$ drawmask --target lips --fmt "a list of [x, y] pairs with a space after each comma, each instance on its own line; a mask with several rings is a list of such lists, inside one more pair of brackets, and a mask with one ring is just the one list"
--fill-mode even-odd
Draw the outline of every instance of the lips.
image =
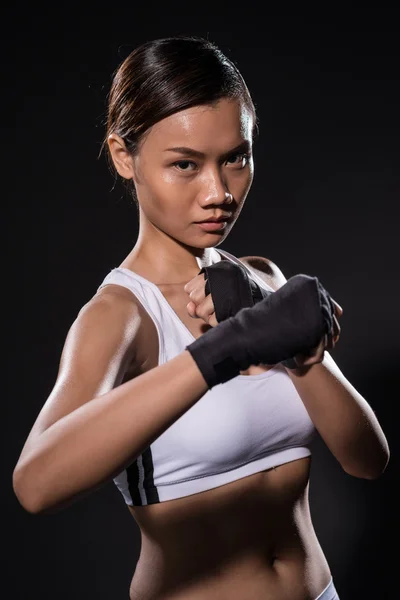
[[226, 217], [221, 217], [217, 219], [207, 219], [202, 221], [196, 222], [199, 223], [216, 223], [228, 221], [231, 217], [232, 216], [224, 216]]
[[212, 232], [223, 231], [227, 227], [227, 223], [224, 219], [220, 221], [208, 221], [204, 222], [196, 223], [203, 231]]

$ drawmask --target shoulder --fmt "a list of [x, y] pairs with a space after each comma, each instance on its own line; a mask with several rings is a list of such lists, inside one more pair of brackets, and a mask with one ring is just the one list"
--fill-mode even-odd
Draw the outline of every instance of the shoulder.
[[280, 287], [285, 284], [287, 280], [279, 267], [270, 259], [258, 256], [246, 256], [239, 259], [239, 260], [244, 263], [271, 287], [276, 291]]
[[117, 357], [121, 358], [132, 351], [132, 341], [136, 339], [140, 323], [140, 314], [136, 302], [116, 286], [112, 285], [104, 287], [92, 297], [87, 303], [82, 306], [68, 331], [61, 357], [60, 370], [73, 366], [80, 366], [85, 370], [90, 362], [95, 360], [98, 364], [102, 363], [104, 369]]
[[81, 307], [76, 320], [77, 322], [92, 321], [90, 320], [101, 322], [104, 318], [104, 324], [109, 323], [112, 325], [112, 321], [118, 321], [122, 324], [129, 320], [138, 316], [138, 304], [133, 294], [127, 289], [121, 286], [113, 284], [108, 284], [102, 288], [87, 302]]

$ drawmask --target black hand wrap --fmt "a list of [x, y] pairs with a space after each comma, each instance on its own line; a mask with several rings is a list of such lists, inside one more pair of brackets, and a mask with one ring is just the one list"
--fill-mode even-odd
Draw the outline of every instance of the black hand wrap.
[[301, 273], [292, 277], [277, 291], [268, 295], [252, 307], [240, 309], [236, 315], [227, 319], [205, 333], [199, 338], [186, 347], [196, 362], [209, 388], [232, 379], [250, 366], [262, 363], [275, 364], [300, 353], [304, 353], [318, 344], [323, 335], [330, 332], [333, 326], [334, 305], [329, 295], [316, 278]]
[[241, 308], [250, 307], [260, 300], [267, 296], [270, 292], [259, 287], [248, 275], [244, 266], [226, 260], [222, 260], [210, 266], [202, 268], [199, 274], [204, 273], [206, 282], [205, 287], [205, 294], [207, 295], [211, 293], [217, 322], [219, 323], [230, 317], [235, 315]]
[[[254, 281], [249, 276], [244, 266], [226, 260], [222, 260], [210, 266], [202, 268], [199, 274], [204, 273], [206, 282], [205, 289], [206, 296], [211, 293], [217, 322], [220, 323], [230, 317], [235, 316], [240, 309], [252, 306], [273, 292], [263, 289]], [[287, 368], [295, 369], [298, 366], [292, 357], [282, 362]]]

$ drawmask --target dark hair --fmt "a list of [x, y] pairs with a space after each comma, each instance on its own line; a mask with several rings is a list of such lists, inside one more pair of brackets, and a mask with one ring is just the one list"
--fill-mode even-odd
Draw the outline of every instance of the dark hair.
[[[149, 41], [134, 49], [120, 65], [114, 74], [108, 98], [106, 133], [102, 146], [107, 148], [107, 156], [111, 167], [113, 167], [107, 144], [107, 137], [112, 133], [118, 134], [124, 141], [128, 150], [133, 156], [137, 151], [141, 140], [146, 131], [157, 122], [179, 111], [198, 105], [212, 105], [224, 97], [242, 100], [254, 117], [253, 140], [258, 132], [256, 110], [248, 89], [237, 67], [220, 50], [215, 44], [203, 38], [194, 36], [176, 36]], [[136, 204], [137, 200], [132, 185], [131, 189]]]

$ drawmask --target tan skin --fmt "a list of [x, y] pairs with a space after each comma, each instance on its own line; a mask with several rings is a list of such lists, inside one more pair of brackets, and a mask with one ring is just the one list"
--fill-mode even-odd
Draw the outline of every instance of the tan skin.
[[[310, 460], [309, 456], [207, 491], [158, 504], [128, 508], [140, 527], [142, 543], [140, 556], [131, 585], [130, 600], [237, 600], [314, 600], [327, 585], [331, 576], [329, 567], [316, 537], [309, 513], [308, 494]], [[251, 153], [252, 116], [240, 103], [224, 99], [215, 105], [196, 107], [177, 113], [158, 123], [148, 132], [134, 158], [128, 153], [122, 139], [112, 133], [108, 141], [114, 165], [121, 176], [134, 182], [140, 206], [140, 230], [137, 243], [121, 265], [141, 275], [157, 285], [178, 316], [196, 338], [217, 324], [211, 296], [204, 297], [204, 275], [198, 276], [199, 269], [217, 260], [214, 248], [224, 241], [241, 211], [252, 182], [254, 169]], [[127, 294], [138, 304], [142, 318], [139, 339], [140, 367], [127, 368], [124, 381], [157, 366], [158, 340], [154, 324], [136, 297], [116, 286], [108, 285], [99, 294]], [[334, 337], [321, 339], [320, 344], [306, 356], [296, 356], [297, 364], [305, 367], [324, 361], [324, 350], [333, 348], [341, 333], [338, 319], [343, 311], [336, 302]], [[275, 290], [286, 280], [278, 267], [266, 259], [242, 259]], [[233, 214], [233, 218], [222, 232], [205, 232], [194, 223], [214, 215]], [[202, 152], [202, 157], [165, 150], [174, 147], [187, 147]], [[273, 365], [257, 365], [241, 373], [250, 376], [268, 370]], [[232, 149], [247, 143], [246, 157]]]

